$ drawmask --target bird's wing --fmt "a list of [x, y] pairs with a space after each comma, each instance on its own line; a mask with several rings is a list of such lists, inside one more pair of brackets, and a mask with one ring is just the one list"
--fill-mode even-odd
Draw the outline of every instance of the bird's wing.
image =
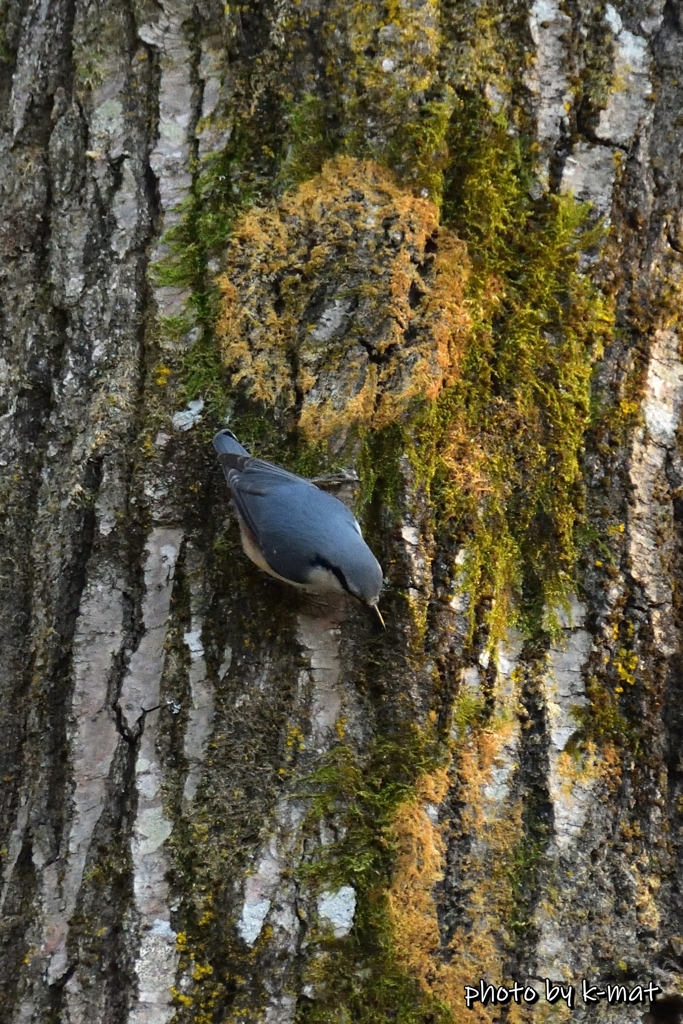
[[231, 475], [235, 481], [242, 473], [245, 465], [249, 458], [238, 454], [221, 452], [217, 457], [232, 492], [233, 486], [231, 479]]
[[310, 481], [272, 463], [255, 458], [250, 458], [243, 468], [243, 472], [256, 481], [261, 478], [265, 481], [277, 481], [281, 483], [287, 482], [308, 485]]
[[[229, 464], [223, 466], [237, 512], [269, 563], [281, 556], [285, 558], [295, 544], [297, 531], [292, 529], [293, 523], [305, 516], [311, 493], [318, 494], [317, 489], [301, 478], [269, 463], [253, 459], [243, 460], [239, 467], [231, 468]], [[284, 544], [277, 545], [277, 537], [284, 539]]]
[[259, 547], [259, 509], [255, 502], [263, 500], [267, 492], [262, 488], [255, 487], [243, 479], [245, 475], [236, 470], [223, 467], [238, 515], [245, 524]]
[[354, 516], [341, 502], [312, 485], [299, 481], [296, 485], [275, 488], [267, 499], [251, 498], [250, 502], [261, 549], [268, 564], [282, 577], [300, 583], [308, 583], [312, 569], [318, 564], [333, 571], [340, 566], [339, 554], [357, 542], [358, 535]]
[[267, 492], [255, 486], [253, 481], [245, 480], [247, 474], [243, 474], [232, 486], [233, 500], [238, 513], [268, 565], [279, 575], [293, 582], [303, 583], [307, 581], [315, 553], [307, 527], [307, 492], [317, 490], [301, 481], [292, 486], [270, 487]]
[[274, 464], [246, 455], [230, 452], [221, 452], [218, 456], [219, 462], [222, 467], [227, 478], [229, 470], [233, 470], [245, 476], [258, 487], [258, 480], [262, 481], [262, 485], [267, 488], [268, 483], [310, 483], [304, 478], [300, 477]]
[[268, 564], [276, 573], [289, 580], [300, 583], [307, 582], [312, 566], [335, 562], [341, 535], [349, 531], [357, 537], [362, 533], [352, 513], [337, 499], [318, 488], [307, 480], [271, 463], [232, 452], [218, 455], [238, 514]]

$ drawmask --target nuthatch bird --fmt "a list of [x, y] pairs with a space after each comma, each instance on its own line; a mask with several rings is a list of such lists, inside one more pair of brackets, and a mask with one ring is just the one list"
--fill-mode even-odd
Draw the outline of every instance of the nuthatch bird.
[[308, 481], [273, 464], [250, 456], [230, 430], [224, 429], [214, 436], [213, 441], [236, 509], [244, 551], [253, 562], [272, 576], [314, 594], [349, 593], [373, 609], [384, 627], [384, 622], [377, 605], [383, 579], [381, 567], [362, 537], [360, 526], [348, 508], [339, 500]]

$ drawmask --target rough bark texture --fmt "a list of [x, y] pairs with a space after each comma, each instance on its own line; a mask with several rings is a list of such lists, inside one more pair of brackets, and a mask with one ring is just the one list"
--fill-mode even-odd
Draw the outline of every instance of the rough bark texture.
[[[683, 11], [678, 0], [627, 3], [404, 0], [383, 4], [280, 0], [224, 5], [213, 0], [0, 0], [0, 513], [0, 779], [0, 1018], [9, 1024], [349, 1021], [641, 1020], [647, 1006], [585, 1006], [580, 984], [654, 984], [675, 993], [683, 972], [683, 695], [680, 647], [682, 519], [680, 296], [683, 237]], [[356, 468], [361, 490], [337, 484], [345, 501], [359, 500], [365, 531], [386, 571], [386, 633], [351, 603], [312, 605], [247, 564], [208, 441], [226, 416], [253, 450], [311, 474]], [[465, 1006], [464, 987], [480, 981], [542, 985], [544, 977], [577, 987], [576, 1005]], [[576, 199], [594, 204], [583, 225]]]

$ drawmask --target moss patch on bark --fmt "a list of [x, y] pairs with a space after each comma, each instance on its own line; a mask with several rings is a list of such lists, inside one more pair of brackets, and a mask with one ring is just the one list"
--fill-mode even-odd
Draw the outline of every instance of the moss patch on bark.
[[[598, 242], [584, 206], [534, 187], [535, 152], [521, 116], [472, 85], [505, 65], [494, 11], [478, 7], [481, 47], [469, 65], [453, 41], [462, 15], [453, 12], [446, 51], [451, 86], [445, 87], [437, 68], [442, 37], [435, 6], [331, 4], [321, 16], [319, 66], [326, 86], [288, 76], [303, 39], [307, 12], [285, 7], [288, 43], [278, 65], [287, 86], [272, 117], [266, 110], [273, 67], [262, 58], [262, 89], [247, 106], [246, 78], [237, 82], [234, 131], [224, 152], [199, 166], [183, 222], [169, 237], [170, 257], [159, 270], [160, 282], [192, 289], [187, 317], [165, 327], [181, 338], [200, 328], [176, 370], [185, 397], [208, 396], [215, 421], [230, 408], [233, 427], [258, 453], [310, 474], [352, 459], [362, 472], [360, 508], [373, 543], [405, 514], [428, 508], [429, 550], [449, 551], [440, 600], [466, 593], [471, 632], [494, 653], [512, 623], [542, 642], [553, 629], [553, 614], [576, 584], [577, 536], [584, 518], [579, 459], [590, 416], [591, 369], [612, 329], [612, 310], [580, 268], [580, 254]], [[432, 891], [439, 872], [440, 836], [420, 808], [441, 767], [412, 753], [424, 740], [407, 743], [394, 721], [366, 757], [341, 742], [307, 785], [316, 824], [328, 814], [344, 824], [342, 839], [317, 850], [300, 876], [307, 887], [352, 884], [359, 895], [353, 933], [343, 940], [315, 934], [302, 985], [316, 994], [300, 1003], [301, 1021], [378, 1021], [391, 1011], [402, 1024], [450, 1019], [470, 964], [500, 970], [500, 950], [484, 929], [467, 957], [443, 968]], [[524, 806], [516, 804], [492, 832], [483, 820], [469, 822], [472, 834], [487, 833], [491, 847], [472, 900], [490, 906], [490, 932], [519, 927], [517, 890], [535, 867], [537, 850], [522, 841]], [[465, 744], [463, 735], [487, 730], [485, 707], [457, 705], [459, 773], [475, 807], [506, 723], [476, 744]], [[430, 612], [428, 601], [402, 594], [407, 663], [424, 660]], [[188, 916], [187, 951], [202, 972], [194, 988], [209, 993], [218, 982], [204, 964], [207, 930], [193, 910]], [[209, 820], [203, 853], [207, 881], [222, 861]], [[257, 1010], [225, 995], [243, 1014]], [[468, 936], [459, 935], [452, 946], [466, 948]], [[235, 965], [245, 955], [231, 943]]]
[[414, 399], [431, 399], [455, 377], [470, 320], [463, 299], [468, 263], [464, 246], [449, 232], [438, 229], [438, 212], [433, 203], [400, 189], [392, 175], [374, 162], [343, 159], [332, 161], [315, 177], [270, 209], [252, 211], [237, 223], [227, 251], [217, 335], [232, 386], [274, 414], [281, 424], [298, 429], [309, 441], [330, 439], [333, 449], [341, 447], [349, 432], [380, 428], [400, 418]]

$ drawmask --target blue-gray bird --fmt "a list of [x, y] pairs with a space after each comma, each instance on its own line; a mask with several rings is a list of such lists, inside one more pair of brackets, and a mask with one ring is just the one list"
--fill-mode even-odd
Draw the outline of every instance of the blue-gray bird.
[[307, 480], [266, 461], [251, 457], [229, 429], [224, 429], [214, 436], [213, 442], [226, 478], [237, 513], [243, 548], [250, 559], [269, 574], [308, 592], [320, 594], [346, 592], [363, 602], [374, 610], [383, 626], [384, 622], [377, 605], [383, 579], [381, 567], [364, 540], [358, 522], [343, 503]]

